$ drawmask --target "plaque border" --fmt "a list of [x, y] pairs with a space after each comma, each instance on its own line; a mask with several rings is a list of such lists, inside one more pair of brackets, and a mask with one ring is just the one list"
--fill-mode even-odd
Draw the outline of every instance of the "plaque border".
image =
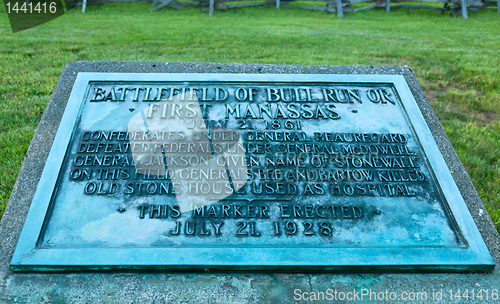
[[[10, 265], [12, 271], [69, 271], [119, 269], [140, 269], [184, 271], [188, 270], [245, 271], [252, 270], [265, 271], [269, 270], [290, 272], [297, 271], [386, 271], [403, 272], [428, 271], [467, 272], [471, 271], [486, 272], [492, 271], [495, 264], [474, 221], [428, 126], [403, 75], [320, 74], [288, 74], [150, 73], [88, 73], [80, 72], [77, 76], [29, 210]], [[184, 248], [150, 247], [116, 248], [81, 247], [77, 248], [40, 248], [38, 244], [49, 210], [51, 200], [74, 129], [66, 126], [76, 126], [90, 82], [121, 82], [197, 81], [208, 82], [260, 82], [315, 83], [376, 84], [393, 85], [400, 100], [402, 109], [426, 157], [430, 172], [434, 174], [437, 184], [446, 199], [447, 206], [465, 243], [464, 247], [418, 247], [294, 248], [213, 248], [190, 247]]]

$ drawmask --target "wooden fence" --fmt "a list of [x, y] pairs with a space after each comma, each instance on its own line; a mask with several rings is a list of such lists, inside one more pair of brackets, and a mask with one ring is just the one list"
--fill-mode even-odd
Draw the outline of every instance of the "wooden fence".
[[[464, 18], [468, 18], [467, 11], [478, 11], [485, 8], [496, 6], [499, 14], [500, 12], [500, 0], [493, 1], [489, 0], [412, 0], [411, 3], [423, 3], [421, 4], [396, 4], [399, 3], [408, 3], [408, 0], [312, 0], [327, 4], [311, 5], [297, 5], [293, 3], [298, 1], [282, 0], [278, 0], [263, 2], [250, 3], [246, 0], [199, 0], [197, 3], [203, 8], [208, 9], [209, 15], [213, 14], [214, 9], [227, 9], [261, 5], [275, 5], [278, 10], [281, 6], [285, 5], [307, 9], [319, 10], [331, 13], [337, 13], [339, 17], [343, 17], [344, 12], [353, 12], [370, 9], [380, 8], [385, 9], [388, 13], [392, 9], [404, 8], [409, 9], [426, 9], [437, 10], [442, 12], [449, 11], [454, 14], [461, 13]], [[352, 5], [361, 3], [372, 3], [366, 6], [356, 8]], [[439, 3], [443, 6], [428, 5], [431, 3]], [[244, 4], [236, 4], [239, 2], [244, 2]]]
[[[307, 0], [308, 2], [317, 1], [322, 4], [314, 5], [302, 5], [294, 4], [295, 0], [258, 0], [254, 1], [250, 0], [168, 0], [153, 0], [154, 7], [151, 12], [156, 11], [168, 6], [177, 9], [182, 9], [182, 6], [197, 6], [206, 11], [212, 16], [215, 9], [224, 10], [235, 8], [241, 8], [255, 6], [275, 5], [278, 10], [282, 6], [290, 6], [308, 9], [324, 11], [328, 13], [337, 13], [339, 17], [343, 18], [344, 12], [353, 12], [370, 9], [385, 9], [388, 13], [392, 9], [404, 8], [409, 9], [429, 9], [443, 12], [449, 11], [453, 14], [462, 14], [463, 18], [468, 18], [468, 11], [478, 11], [485, 8], [497, 6], [497, 12], [500, 13], [500, 0], [411, 0], [412, 3], [423, 3], [421, 4], [396, 4], [399, 3], [408, 3], [408, 0]], [[85, 12], [86, 5], [120, 2], [139, 2], [141, 1], [148, 2], [152, 0], [95, 0], [83, 0], [74, 4], [82, 6], [82, 12]], [[361, 3], [372, 3], [365, 6], [356, 8], [352, 5]], [[429, 3], [440, 4], [442, 6], [431, 5]]]

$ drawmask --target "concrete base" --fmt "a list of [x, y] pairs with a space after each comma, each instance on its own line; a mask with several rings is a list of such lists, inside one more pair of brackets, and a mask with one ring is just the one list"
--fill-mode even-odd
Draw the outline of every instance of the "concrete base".
[[[13, 273], [8, 267], [33, 196], [75, 79], [78, 72], [207, 73], [240, 73], [363, 74], [377, 74], [404, 75], [478, 227], [496, 263], [500, 263], [500, 237], [486, 211], [471, 181], [410, 69], [404, 66], [312, 66], [194, 63], [141, 62], [72, 62], [67, 64], [39, 125], [27, 153], [23, 166], [0, 224], [0, 303], [214, 303], [293, 303], [308, 299], [325, 298], [316, 302], [335, 302], [335, 296], [340, 300], [363, 300], [367, 302], [422, 303], [457, 303], [467, 301], [454, 296], [459, 288], [462, 295], [467, 290], [470, 298], [473, 289], [476, 296], [481, 289], [482, 300], [476, 297], [471, 303], [486, 302], [496, 303], [500, 301], [500, 272], [497, 267], [489, 274], [323, 274], [204, 273], [119, 273], [115, 272], [83, 273]], [[450, 289], [453, 295], [450, 300]]]

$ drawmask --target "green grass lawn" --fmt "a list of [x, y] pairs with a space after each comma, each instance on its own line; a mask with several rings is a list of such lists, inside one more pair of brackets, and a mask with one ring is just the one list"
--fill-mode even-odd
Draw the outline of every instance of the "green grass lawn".
[[215, 12], [212, 18], [198, 8], [188, 8], [178, 11], [168, 8], [151, 14], [150, 3], [130, 3], [88, 7], [84, 15], [79, 8], [51, 22], [16, 34], [11, 32], [4, 6], [0, 7], [0, 216], [5, 208], [31, 139], [46, 105], [66, 62], [77, 60], [133, 60], [295, 64], [329, 64], [409, 65], [426, 93], [496, 225], [500, 230], [500, 52], [500, 15], [493, 9], [469, 13], [468, 20], [433, 11], [398, 9], [390, 13], [380, 10], [345, 13], [345, 19], [340, 19], [334, 14], [287, 7], [277, 10], [273, 7], [261, 7]]

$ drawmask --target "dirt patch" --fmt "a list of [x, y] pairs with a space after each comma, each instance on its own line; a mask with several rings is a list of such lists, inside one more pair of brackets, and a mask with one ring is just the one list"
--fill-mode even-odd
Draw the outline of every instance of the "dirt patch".
[[429, 91], [424, 91], [424, 93], [429, 102], [433, 103], [434, 102], [436, 101], [436, 95], [444, 91], [438, 90], [427, 90]]
[[484, 120], [484, 123], [487, 124], [491, 124], [493, 121], [498, 120], [498, 114], [494, 112], [481, 112], [480, 115]]

